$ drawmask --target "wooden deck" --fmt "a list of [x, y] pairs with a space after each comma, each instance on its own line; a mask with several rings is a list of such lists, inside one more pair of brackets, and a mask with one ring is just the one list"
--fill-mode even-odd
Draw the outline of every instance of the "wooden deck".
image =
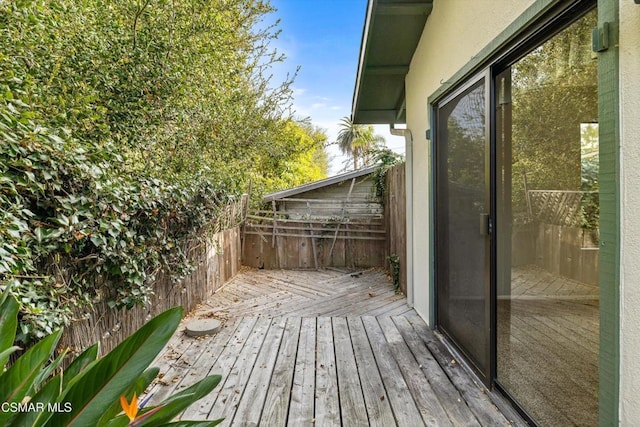
[[541, 425], [585, 426], [598, 424], [599, 290], [597, 286], [561, 277], [534, 267], [515, 268], [512, 274], [512, 298], [507, 310], [503, 304], [498, 304], [498, 379], [522, 403]]
[[312, 271], [283, 271], [247, 270], [240, 274], [190, 317], [214, 317], [224, 321], [223, 328], [216, 335], [197, 339], [185, 337], [181, 327], [155, 362], [161, 369], [161, 379], [151, 386], [152, 401], [157, 401], [192, 384], [205, 375], [218, 373], [224, 376], [221, 384], [208, 396], [192, 405], [183, 415], [184, 419], [226, 419], [223, 425], [244, 426], [432, 426], [504, 426], [522, 423], [512, 411], [502, 412], [494, 405], [495, 396], [489, 393], [455, 360], [442, 342], [406, 304], [404, 296], [396, 293], [382, 271], [370, 270], [355, 274], [332, 270]]

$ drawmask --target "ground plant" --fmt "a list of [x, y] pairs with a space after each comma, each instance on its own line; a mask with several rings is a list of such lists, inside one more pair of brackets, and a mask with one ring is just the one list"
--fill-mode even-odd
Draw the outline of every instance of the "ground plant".
[[159, 373], [159, 369], [149, 366], [176, 330], [182, 315], [182, 309], [178, 307], [164, 312], [150, 321], [106, 355], [98, 358], [99, 348], [98, 344], [89, 347], [69, 364], [65, 370], [60, 367], [66, 353], [56, 354], [55, 349], [63, 330], [58, 330], [42, 339], [9, 364], [10, 355], [21, 349], [13, 344], [18, 323], [19, 304], [6, 290], [0, 297], [0, 400], [0, 426], [106, 426], [110, 427], [141, 426], [215, 426], [223, 420], [193, 422], [172, 420], [191, 404], [211, 392], [221, 380], [220, 375], [208, 376], [193, 385], [167, 398], [161, 403], [140, 408], [136, 398], [143, 393]]

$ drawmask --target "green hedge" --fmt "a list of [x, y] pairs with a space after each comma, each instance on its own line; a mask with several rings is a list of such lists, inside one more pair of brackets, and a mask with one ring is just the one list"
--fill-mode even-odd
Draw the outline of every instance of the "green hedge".
[[194, 232], [203, 229], [214, 219], [218, 208], [226, 203], [224, 194], [205, 180], [187, 185], [169, 185], [157, 179], [119, 176], [115, 164], [122, 159], [110, 146], [88, 148], [69, 137], [38, 126], [31, 119], [29, 106], [5, 93], [5, 98], [0, 103], [0, 210], [0, 279], [3, 287], [12, 281], [11, 290], [21, 304], [20, 341], [26, 341], [32, 336], [40, 338], [67, 322], [74, 306], [91, 303], [95, 298], [107, 298], [111, 307], [130, 307], [147, 302], [155, 272], [165, 269], [177, 278], [189, 272], [191, 265], [183, 249], [187, 241], [194, 238]]
[[20, 303], [20, 342], [43, 337], [69, 321], [74, 307], [105, 299], [115, 308], [146, 304], [155, 274], [164, 269], [178, 279], [192, 269], [184, 250], [196, 235], [201, 235], [231, 195], [246, 191], [252, 179], [255, 192], [272, 191], [322, 176], [322, 147], [326, 139], [320, 130], [291, 121], [291, 79], [282, 83], [272, 82], [271, 67], [284, 58], [269, 46], [278, 34], [277, 28], [263, 21], [274, 8], [262, 0], [111, 0], [0, 0], [0, 288], [12, 282], [11, 291]]

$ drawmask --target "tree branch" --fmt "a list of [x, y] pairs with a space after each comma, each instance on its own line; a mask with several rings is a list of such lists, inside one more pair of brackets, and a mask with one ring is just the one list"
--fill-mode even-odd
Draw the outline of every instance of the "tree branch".
[[143, 4], [140, 8], [136, 13], [134, 17], [134, 20], [132, 28], [133, 36], [133, 49], [135, 52], [137, 45], [137, 25], [139, 18], [150, 2], [150, 0], [145, 0]]

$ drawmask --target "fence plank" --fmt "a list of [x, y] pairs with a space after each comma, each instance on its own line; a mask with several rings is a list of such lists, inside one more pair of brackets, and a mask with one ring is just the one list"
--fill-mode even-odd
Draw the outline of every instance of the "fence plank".
[[[393, 254], [399, 257], [400, 265], [400, 289], [406, 293], [406, 249], [405, 168], [403, 163], [388, 169], [386, 197], [382, 204], [371, 195], [365, 200], [363, 194], [358, 194], [358, 199], [352, 196], [355, 186], [353, 181], [345, 183], [350, 186], [344, 193], [345, 199], [337, 199], [334, 193], [329, 192], [326, 199], [319, 197], [307, 197], [287, 198], [272, 202], [271, 210], [258, 210], [247, 214], [242, 262], [248, 266], [267, 269], [312, 268], [334, 267], [339, 268], [353, 268], [384, 267], [386, 256]], [[328, 210], [343, 213], [330, 218], [323, 216]], [[271, 236], [273, 248], [269, 248], [264, 242], [266, 236]], [[357, 214], [350, 210], [352, 205], [358, 207]], [[291, 204], [295, 204], [297, 210], [290, 212]]]
[[385, 198], [385, 220], [387, 235], [387, 242], [385, 256], [393, 255], [397, 255], [400, 265], [400, 278], [399, 288], [406, 294], [407, 285], [406, 280], [407, 271], [406, 258], [406, 200], [405, 187], [406, 183], [405, 168], [405, 164], [403, 163], [394, 166], [387, 171], [387, 176]]
[[[81, 352], [85, 348], [100, 341], [101, 354], [105, 354], [114, 348], [127, 337], [142, 327], [147, 320], [172, 307], [182, 306], [187, 313], [204, 301], [225, 282], [236, 274], [240, 266], [240, 226], [236, 217], [236, 225], [231, 228], [220, 231], [205, 243], [195, 242], [186, 250], [196, 269], [189, 275], [176, 283], [169, 275], [163, 272], [158, 273], [152, 286], [154, 292], [147, 307], [135, 307], [129, 310], [116, 310], [109, 308], [106, 300], [95, 303], [93, 310], [85, 313], [83, 308], [79, 308], [74, 316], [77, 320], [66, 328], [59, 344], [59, 348], [69, 348], [72, 354]], [[222, 220], [230, 224], [234, 215], [238, 215], [242, 210], [229, 211]]]

